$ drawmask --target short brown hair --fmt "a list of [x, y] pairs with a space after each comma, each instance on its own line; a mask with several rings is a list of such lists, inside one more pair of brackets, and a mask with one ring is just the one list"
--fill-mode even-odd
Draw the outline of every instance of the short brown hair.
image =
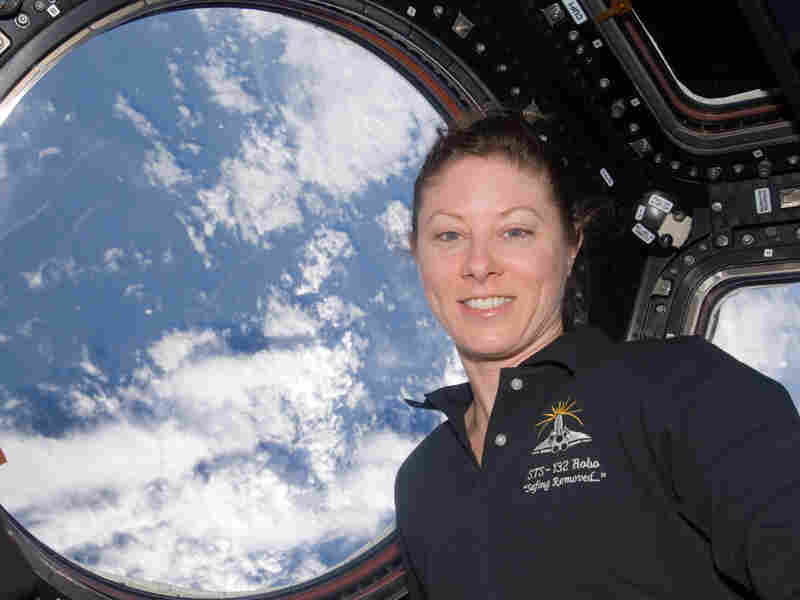
[[[565, 153], [563, 143], [559, 140], [558, 125], [543, 119], [530, 124], [520, 113], [496, 113], [488, 116], [473, 115], [444, 129], [439, 130], [439, 137], [429, 152], [415, 181], [410, 233], [410, 244], [414, 249], [418, 233], [418, 220], [424, 191], [428, 184], [452, 162], [468, 156], [488, 157], [500, 156], [521, 169], [545, 176], [551, 187], [553, 200], [560, 213], [565, 236], [570, 243], [577, 244], [580, 235], [590, 222], [588, 195], [582, 191], [580, 177], [576, 177], [570, 163], [576, 152]], [[582, 250], [578, 255], [567, 283], [562, 311], [565, 331], [572, 328], [581, 311], [585, 294], [579, 288], [575, 271], [587, 269], [585, 257]]]

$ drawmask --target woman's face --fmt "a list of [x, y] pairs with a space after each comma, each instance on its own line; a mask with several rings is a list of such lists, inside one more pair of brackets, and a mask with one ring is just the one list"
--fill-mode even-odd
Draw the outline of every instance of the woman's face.
[[454, 341], [463, 359], [474, 361], [499, 361], [516, 364], [562, 333], [561, 308], [565, 284], [580, 245], [572, 246], [565, 235], [559, 210], [553, 202], [550, 185], [545, 177], [518, 168], [502, 157], [464, 157], [454, 161], [429, 181], [422, 195], [414, 254], [428, 301], [434, 314]]

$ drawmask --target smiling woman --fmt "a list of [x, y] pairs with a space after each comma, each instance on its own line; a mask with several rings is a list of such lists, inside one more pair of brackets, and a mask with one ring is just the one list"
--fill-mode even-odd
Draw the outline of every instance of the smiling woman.
[[107, 575], [200, 590], [234, 592], [295, 584], [323, 574], [393, 527], [392, 484], [399, 462], [440, 419], [412, 413], [400, 399], [460, 378], [450, 343], [433, 324], [405, 246], [413, 174], [432, 140], [439, 116], [414, 88], [389, 67], [352, 42], [307, 24], [259, 11], [208, 9], [166, 14], [137, 21], [95, 39], [70, 54], [28, 94], [6, 121], [0, 155], [0, 244], [5, 274], [0, 282], [0, 439], [8, 460], [0, 472], [3, 505], [42, 542], [85, 567]]

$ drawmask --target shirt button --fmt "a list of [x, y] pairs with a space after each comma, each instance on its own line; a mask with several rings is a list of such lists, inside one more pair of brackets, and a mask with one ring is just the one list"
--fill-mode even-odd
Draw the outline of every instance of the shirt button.
[[497, 434], [494, 440], [495, 445], [499, 447], [505, 446], [507, 442], [507, 437], [504, 433], [500, 433], [498, 434]]
[[522, 389], [524, 384], [523, 385], [523, 381], [521, 378], [515, 377], [510, 382], [510, 386], [514, 391], [518, 391]]

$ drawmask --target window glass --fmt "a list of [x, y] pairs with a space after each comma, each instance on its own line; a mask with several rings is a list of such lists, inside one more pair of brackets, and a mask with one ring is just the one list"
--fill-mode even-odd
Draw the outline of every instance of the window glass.
[[9, 460], [0, 469], [1, 503], [39, 539], [72, 560], [101, 573], [209, 591], [239, 591], [298, 583], [323, 573], [393, 527], [393, 481], [398, 466], [418, 441], [441, 421], [436, 413], [410, 409], [402, 400], [463, 379], [452, 347], [429, 313], [406, 242], [413, 177], [441, 122], [435, 111], [405, 79], [360, 46], [311, 25], [264, 12], [220, 8], [177, 12], [139, 20], [96, 38], [71, 53], [26, 96], [4, 125], [0, 156], [0, 443]]
[[726, 295], [716, 306], [710, 334], [710, 341], [748, 365], [781, 382], [788, 390], [796, 405], [800, 407], [800, 283], [779, 285], [744, 287]]

